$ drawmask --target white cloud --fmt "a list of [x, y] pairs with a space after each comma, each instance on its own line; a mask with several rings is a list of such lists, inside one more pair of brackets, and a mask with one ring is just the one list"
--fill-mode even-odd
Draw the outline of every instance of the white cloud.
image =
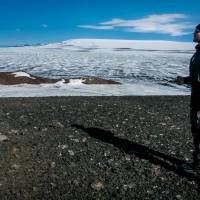
[[114, 19], [110, 20], [112, 21], [104, 22], [103, 22], [99, 24], [106, 25], [115, 25], [120, 24], [126, 21], [127, 20], [124, 20], [116, 18]]
[[106, 22], [102, 22], [97, 26], [90, 25], [86, 25], [78, 26], [82, 28], [105, 29], [113, 29], [117, 27], [121, 28], [124, 30], [122, 31], [131, 32], [154, 33], [167, 34], [168, 34], [172, 36], [178, 36], [190, 34], [190, 29], [194, 27], [194, 25], [186, 21], [186, 19], [190, 18], [186, 15], [182, 14], [162, 14], [160, 15], [150, 15], [140, 19], [134, 19], [128, 20], [120, 19], [116, 18]]
[[44, 28], [48, 28], [48, 25], [46, 24], [41, 24], [41, 27]]

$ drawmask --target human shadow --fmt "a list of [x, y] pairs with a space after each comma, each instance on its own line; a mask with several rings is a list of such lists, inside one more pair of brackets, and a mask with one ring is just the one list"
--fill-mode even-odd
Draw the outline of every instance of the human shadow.
[[125, 153], [128, 154], [132, 155], [133, 154], [143, 159], [145, 159], [154, 164], [163, 167], [168, 170], [173, 172], [182, 177], [186, 177], [186, 178], [191, 181], [195, 181], [200, 187], [200, 179], [198, 176], [188, 173], [181, 171], [179, 167], [181, 164], [185, 163], [184, 161], [176, 158], [157, 151], [156, 151], [145, 146], [126, 139], [120, 138], [115, 136], [112, 132], [97, 128], [85, 128], [83, 125], [73, 124], [71, 126], [76, 128], [82, 130], [87, 133], [90, 137], [95, 138], [103, 142], [112, 144], [114, 146], [118, 148]]

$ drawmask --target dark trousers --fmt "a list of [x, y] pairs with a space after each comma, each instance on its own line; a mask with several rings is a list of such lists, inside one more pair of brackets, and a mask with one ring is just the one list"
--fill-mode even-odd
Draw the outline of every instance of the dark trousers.
[[195, 108], [191, 107], [190, 118], [191, 126], [191, 130], [193, 138], [194, 149], [193, 156], [194, 162], [196, 162], [200, 164], [200, 119], [198, 119], [197, 113], [200, 112], [200, 109]]

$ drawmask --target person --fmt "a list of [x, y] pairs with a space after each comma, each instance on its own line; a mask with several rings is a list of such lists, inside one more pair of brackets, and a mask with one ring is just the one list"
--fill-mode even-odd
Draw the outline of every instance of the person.
[[192, 131], [194, 149], [193, 154], [193, 162], [189, 163], [181, 164], [180, 169], [186, 172], [195, 173], [196, 173], [200, 174], [200, 24], [196, 26], [193, 37], [193, 42], [198, 43], [195, 48], [196, 48], [196, 51], [192, 57], [190, 61], [189, 71], [189, 75], [188, 77], [184, 77], [178, 76], [177, 77], [175, 81], [179, 84], [190, 84], [191, 86], [191, 90], [190, 109], [190, 113], [191, 133]]

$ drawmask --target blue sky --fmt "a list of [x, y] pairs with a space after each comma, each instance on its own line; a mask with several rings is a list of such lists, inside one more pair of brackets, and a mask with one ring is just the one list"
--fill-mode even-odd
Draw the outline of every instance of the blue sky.
[[192, 37], [193, 27], [200, 22], [199, 4], [199, 0], [0, 0], [0, 45], [12, 45], [28, 43], [45, 43], [58, 42], [69, 39], [80, 38], [97, 38], [120, 39], [155, 40], [188, 41], [192, 41]]

